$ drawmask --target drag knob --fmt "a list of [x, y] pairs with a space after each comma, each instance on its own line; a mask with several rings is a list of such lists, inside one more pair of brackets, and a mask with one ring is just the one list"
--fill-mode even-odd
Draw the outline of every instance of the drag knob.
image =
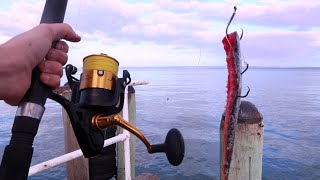
[[184, 140], [182, 135], [178, 129], [174, 128], [168, 132], [164, 143], [163, 144], [159, 144], [151, 145], [151, 148], [152, 152], [150, 153], [164, 152], [166, 155], [168, 160], [173, 166], [177, 166], [180, 165], [184, 157], [185, 149]]

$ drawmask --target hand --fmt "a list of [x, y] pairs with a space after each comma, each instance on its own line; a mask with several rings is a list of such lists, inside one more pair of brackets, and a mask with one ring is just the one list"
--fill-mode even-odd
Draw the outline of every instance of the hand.
[[38, 65], [41, 72], [40, 79], [42, 82], [52, 88], [58, 87], [60, 83], [60, 79], [63, 71], [62, 66], [66, 63], [68, 58], [66, 52], [67, 54], [69, 47], [64, 41], [58, 41], [55, 48], [51, 48], [52, 42], [63, 39], [73, 42], [78, 42], [81, 38], [73, 30], [69, 25], [60, 23], [62, 24], [42, 24], [32, 29], [13, 38], [0, 46], [0, 99], [5, 100], [5, 102], [11, 105], [17, 105], [21, 100], [30, 86], [32, 74], [32, 70]]

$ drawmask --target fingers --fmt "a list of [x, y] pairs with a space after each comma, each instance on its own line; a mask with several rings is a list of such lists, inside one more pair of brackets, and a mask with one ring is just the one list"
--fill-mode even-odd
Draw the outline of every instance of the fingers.
[[58, 41], [56, 44], [56, 47], [55, 48], [59, 50], [61, 50], [66, 53], [68, 53], [69, 47], [66, 42], [62, 41]]
[[46, 56], [46, 60], [42, 61], [38, 66], [41, 72], [40, 76], [40, 80], [45, 84], [53, 89], [59, 87], [60, 83], [60, 78], [62, 77], [63, 73], [63, 68], [62, 66], [67, 63], [68, 57], [66, 53], [67, 53], [69, 49], [68, 45], [64, 42], [62, 41], [58, 41], [56, 45], [56, 48], [50, 48]]
[[63, 73], [63, 69], [62, 64], [56, 61], [47, 60], [43, 60], [38, 66], [41, 72], [40, 77], [40, 79], [43, 83], [52, 88], [56, 88], [59, 87], [60, 83], [60, 78], [62, 77]]
[[62, 64], [61, 64], [58, 62], [49, 60], [45, 60], [41, 62], [38, 66], [42, 74], [43, 73], [44, 73], [56, 75], [60, 77], [62, 77], [63, 73], [63, 68]]
[[58, 75], [47, 73], [41, 73], [40, 76], [40, 80], [45, 84], [50, 87], [54, 89], [59, 87], [60, 85], [60, 76]]
[[56, 49], [54, 48], [50, 48], [46, 56], [46, 59], [52, 61], [56, 61], [63, 65], [65, 65], [68, 59], [68, 55], [64, 52], [61, 50]]
[[73, 29], [72, 29], [70, 25], [63, 23], [59, 23], [55, 24], [50, 24], [50, 26], [46, 25], [44, 25], [45, 27], [49, 29], [51, 33], [52, 41], [57, 40], [64, 39], [73, 42], [79, 42], [81, 39], [81, 37], [75, 33]]

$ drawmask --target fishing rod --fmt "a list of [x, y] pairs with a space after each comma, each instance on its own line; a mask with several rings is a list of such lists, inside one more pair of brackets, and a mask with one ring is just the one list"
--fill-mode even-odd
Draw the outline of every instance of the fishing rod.
[[[122, 79], [118, 77], [119, 62], [114, 58], [105, 54], [98, 54], [85, 57], [83, 61], [83, 71], [81, 74], [80, 80], [73, 76], [78, 71], [75, 66], [68, 64], [65, 69], [65, 71], [72, 94], [71, 100], [69, 100], [51, 90], [39, 81], [40, 73], [38, 67], [33, 70], [31, 86], [19, 106], [17, 110], [12, 130], [12, 134], [10, 142], [5, 148], [0, 169], [0, 179], [10, 179], [14, 180], [27, 179], [29, 169], [32, 158], [33, 150], [32, 146], [43, 114], [45, 110], [45, 105], [47, 98], [54, 100], [64, 107], [68, 115], [79, 145], [83, 153], [84, 157], [89, 158], [99, 155], [102, 151], [105, 138], [106, 138], [105, 129], [109, 127], [117, 125], [127, 130], [138, 137], [146, 146], [149, 153], [165, 152], [168, 160], [172, 165], [176, 166], [180, 165], [184, 157], [185, 148], [184, 144], [184, 140], [180, 131], [174, 128], [169, 131], [167, 135], [164, 143], [160, 144], [151, 145], [142, 132], [132, 125], [124, 120], [119, 114], [122, 111], [124, 103], [124, 95], [126, 87], [131, 81], [130, 73], [126, 70], [123, 71]], [[46, 2], [40, 23], [62, 23], [64, 18], [67, 4], [67, 0], [46, 0]], [[55, 44], [53, 41], [53, 48]]]
[[[45, 103], [51, 91], [49, 87], [40, 82], [40, 70], [36, 67], [32, 73], [32, 79], [30, 87], [17, 109], [12, 130], [12, 134], [10, 142], [5, 148], [0, 169], [0, 179], [10, 179], [14, 180], [27, 179], [29, 169], [33, 153], [33, 142], [36, 135], [43, 114], [45, 110]], [[67, 0], [47, 0], [43, 12], [40, 23], [61, 23], [63, 22], [67, 4]], [[51, 47], [55, 47], [54, 41]]]

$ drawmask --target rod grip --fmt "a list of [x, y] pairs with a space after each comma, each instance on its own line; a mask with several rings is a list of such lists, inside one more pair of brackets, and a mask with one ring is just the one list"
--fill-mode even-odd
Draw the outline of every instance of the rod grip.
[[[42, 114], [37, 118], [31, 117], [23, 115], [15, 117], [14, 124], [12, 128], [12, 134], [10, 144], [6, 146], [3, 156], [0, 168], [0, 180], [22, 180], [27, 179], [28, 173], [32, 158], [33, 153], [33, 149], [32, 145], [38, 129], [41, 119]], [[47, 98], [51, 90], [40, 81], [40, 71], [37, 66], [32, 73], [32, 78], [30, 87], [23, 99], [19, 107], [23, 107], [23, 104], [34, 103], [44, 107]], [[67, 4], [67, 0], [47, 0], [45, 5], [40, 23], [59, 23], [63, 22], [64, 17]]]
[[[43, 84], [40, 80], [40, 71], [38, 67], [36, 67], [33, 71], [32, 75], [32, 79], [30, 87], [23, 99], [22, 102], [30, 102], [38, 104], [44, 106], [50, 92], [50, 88]], [[68, 0], [46, 0], [45, 6], [43, 12], [40, 22], [40, 24], [43, 23], [62, 23], [64, 20], [65, 13], [67, 5]], [[53, 42], [51, 47], [55, 47], [56, 42]]]

